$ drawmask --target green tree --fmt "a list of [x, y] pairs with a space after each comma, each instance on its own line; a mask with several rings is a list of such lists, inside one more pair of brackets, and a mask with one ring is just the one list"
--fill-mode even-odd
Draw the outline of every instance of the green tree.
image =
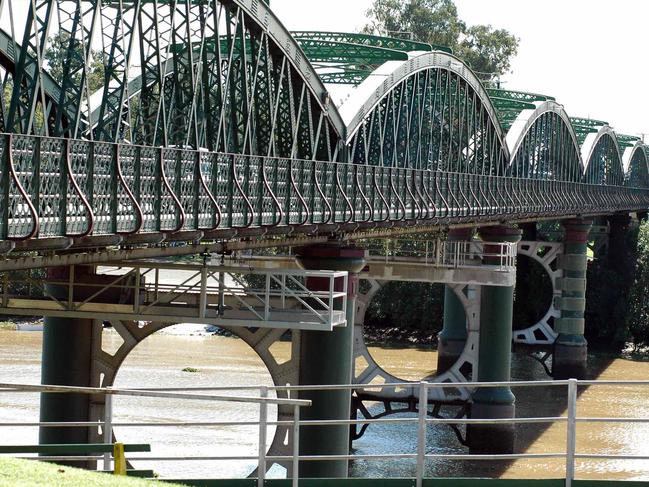
[[629, 331], [635, 348], [637, 349], [644, 346], [649, 346], [649, 299], [646, 298], [649, 296], [649, 222], [644, 222], [641, 226], [638, 236], [637, 253], [637, 264], [635, 274], [635, 278], [631, 287], [629, 298], [628, 309], [626, 317]]
[[366, 14], [369, 20], [362, 31], [366, 33], [405, 38], [427, 43], [449, 47], [486, 81], [492, 81], [510, 70], [512, 57], [517, 53], [519, 39], [504, 29], [495, 29], [490, 25], [480, 25], [468, 26], [459, 17], [453, 0], [375, 0]]
[[[48, 72], [58, 84], [62, 86], [68, 55], [68, 50], [70, 47], [70, 34], [62, 30], [48, 39], [48, 44], [49, 48], [45, 51], [44, 58], [47, 63]], [[104, 68], [101, 53], [92, 50], [87, 72], [88, 80], [88, 88], [90, 93], [94, 93], [104, 85]], [[78, 56], [73, 57], [72, 65], [68, 67], [73, 74], [73, 81], [78, 86], [81, 81], [81, 60], [83, 57], [83, 46], [79, 41], [73, 40], [72, 47]]]
[[452, 0], [405, 0], [375, 0], [371, 8], [366, 12], [369, 22], [363, 29], [365, 33], [405, 38], [422, 42], [454, 48], [458, 45], [460, 36], [466, 29], [466, 25], [459, 19], [456, 6]]

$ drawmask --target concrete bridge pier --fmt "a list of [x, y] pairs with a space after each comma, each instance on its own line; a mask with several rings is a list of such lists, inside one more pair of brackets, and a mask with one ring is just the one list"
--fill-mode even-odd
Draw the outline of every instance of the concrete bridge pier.
[[[438, 347], [437, 374], [445, 372], [453, 366], [463, 352], [467, 338], [466, 316], [463, 304], [450, 285], [445, 285], [444, 304], [443, 328], [438, 335]], [[452, 242], [467, 242], [472, 239], [473, 229], [469, 228], [464, 229], [454, 229], [450, 231], [448, 236], [447, 241]]]
[[[44, 324], [42, 355], [41, 384], [91, 387], [91, 360], [93, 320], [55, 317], [45, 317]], [[41, 393], [40, 404], [40, 422], [60, 422], [89, 421], [90, 396], [82, 394], [48, 393]], [[39, 427], [39, 444], [76, 443], [85, 443], [89, 441], [89, 428], [85, 427], [62, 428], [56, 427]], [[68, 282], [71, 278], [76, 283], [97, 281], [92, 267], [84, 266], [50, 268], [46, 269], [48, 281], [59, 281]], [[63, 285], [47, 284], [46, 289], [52, 296], [62, 300], [68, 300], [68, 288]], [[72, 298], [81, 299], [83, 294], [90, 296], [94, 290], [79, 288]], [[77, 466], [85, 466], [86, 462], [58, 462]]]
[[[352, 375], [354, 318], [358, 288], [358, 274], [365, 265], [364, 250], [332, 243], [305, 247], [298, 251], [297, 261], [306, 270], [322, 270], [349, 271], [347, 299], [347, 326], [335, 328], [332, 332], [320, 331], [300, 331], [299, 385], [351, 384], [353, 379]], [[349, 455], [349, 442], [350, 428], [346, 425], [334, 426], [305, 426], [300, 429], [300, 453], [304, 455]], [[349, 390], [332, 390], [330, 391], [303, 391], [300, 395], [300, 399], [310, 399], [313, 406], [301, 409], [301, 420], [349, 420], [351, 411], [351, 395]], [[300, 463], [300, 477], [311, 478], [345, 478], [348, 474], [348, 460], [336, 460], [334, 461], [304, 461]], [[306, 285], [313, 290], [328, 290], [328, 281], [317, 278], [309, 278]], [[342, 282], [336, 284], [336, 290], [342, 290]]]
[[555, 330], [558, 334], [553, 347], [553, 359], [552, 370], [554, 379], [564, 379], [573, 378], [582, 379], [586, 378], [587, 356], [587, 342], [584, 336], [584, 320], [586, 281], [588, 236], [592, 221], [583, 219], [572, 219], [562, 222], [564, 229], [564, 255], [560, 256], [559, 265], [563, 272], [563, 276], [560, 283], [561, 295], [559, 299], [559, 308], [562, 316], [555, 321]]
[[[509, 381], [511, 377], [511, 346], [512, 338], [513, 286], [482, 286], [481, 293], [478, 374], [476, 379], [481, 382], [500, 381]], [[473, 424], [467, 426], [467, 439], [471, 453], [512, 453], [514, 449], [515, 432], [513, 424]], [[515, 418], [515, 397], [509, 387], [477, 388], [472, 396], [469, 417], [477, 419]], [[513, 226], [483, 227], [479, 232], [484, 244], [486, 254], [496, 252], [489, 249], [489, 243], [518, 242], [521, 237], [521, 230]], [[492, 258], [486, 257], [485, 264], [489, 264]]]

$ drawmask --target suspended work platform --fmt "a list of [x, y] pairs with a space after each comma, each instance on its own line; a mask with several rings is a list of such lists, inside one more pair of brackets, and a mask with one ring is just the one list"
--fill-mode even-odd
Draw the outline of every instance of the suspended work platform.
[[[184, 322], [231, 326], [331, 331], [334, 327], [346, 325], [347, 271], [308, 271], [296, 269], [259, 270], [244, 266], [232, 267], [185, 263], [165, 263], [149, 261], [134, 263], [124, 262], [117, 266], [98, 267], [95, 274], [79, 276], [73, 269], [68, 276], [43, 276], [31, 271], [23, 276], [3, 274], [0, 313], [111, 320], [151, 321], [180, 323]], [[307, 279], [315, 279], [329, 283], [326, 291], [312, 291], [307, 288]]]

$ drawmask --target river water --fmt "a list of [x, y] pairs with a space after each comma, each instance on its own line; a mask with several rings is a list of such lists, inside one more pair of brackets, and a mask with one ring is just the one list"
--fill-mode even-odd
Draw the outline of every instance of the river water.
[[[191, 387], [202, 386], [271, 385], [270, 377], [258, 357], [240, 339], [215, 336], [193, 336], [171, 332], [156, 334], [139, 345], [127, 359], [117, 377], [116, 387]], [[202, 428], [139, 428], [115, 427], [115, 433], [122, 442], [150, 442], [154, 456], [179, 455], [257, 455], [257, 427]], [[258, 407], [238, 404], [116, 397], [114, 421], [257, 421]], [[565, 468], [562, 460], [526, 460], [511, 462], [428, 461], [426, 471], [429, 476], [446, 477], [490, 476], [508, 478], [561, 478]], [[649, 455], [649, 424], [581, 423], [577, 429], [577, 448], [579, 452]], [[592, 417], [649, 417], [649, 387], [603, 386], [580, 390], [577, 415]], [[38, 383], [40, 379], [40, 354], [42, 333], [0, 330], [0, 382]], [[371, 425], [364, 436], [354, 443], [354, 451], [359, 454], [379, 453], [413, 453], [416, 449], [416, 425]], [[377, 362], [402, 379], [417, 380], [431, 373], [436, 362], [436, 351], [410, 348], [370, 348]], [[255, 462], [141, 462], [137, 467], [154, 469], [164, 477], [204, 478], [239, 477], [249, 474]], [[565, 387], [516, 388], [518, 417], [565, 415]], [[585, 460], [577, 462], [577, 478], [649, 480], [649, 462], [634, 460]], [[564, 452], [566, 431], [564, 425], [517, 425], [517, 453]], [[591, 354], [589, 361], [592, 376], [602, 379], [649, 379], [649, 363], [608, 356], [604, 354]], [[38, 394], [0, 393], [0, 422], [38, 421]], [[352, 476], [395, 477], [412, 476], [415, 470], [412, 461], [352, 461], [351, 472]], [[428, 427], [427, 453], [466, 453], [448, 426]], [[512, 372], [513, 380], [546, 379], [542, 367], [526, 355], [514, 354]], [[30, 444], [38, 442], [37, 428], [0, 427], [0, 444]], [[272, 476], [285, 476], [283, 469], [274, 466]], [[289, 354], [289, 344], [285, 343], [279, 353]], [[183, 372], [185, 367], [194, 367], [198, 372]]]

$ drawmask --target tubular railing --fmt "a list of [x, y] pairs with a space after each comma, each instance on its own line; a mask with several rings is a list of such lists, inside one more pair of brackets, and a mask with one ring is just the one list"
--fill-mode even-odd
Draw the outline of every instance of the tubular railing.
[[[100, 310], [108, 317], [142, 320], [173, 321], [183, 320], [212, 324], [269, 327], [286, 327], [328, 331], [346, 323], [346, 297], [348, 282], [347, 272], [292, 269], [259, 270], [248, 267], [217, 266], [186, 263], [145, 262], [141, 263], [124, 263], [122, 267], [106, 267], [93, 278], [76, 278], [75, 266], [70, 266], [68, 277], [43, 276], [41, 270], [19, 275], [6, 272], [0, 275], [0, 311], [17, 314], [36, 313], [46, 316], [69, 315], [93, 317]], [[312, 290], [307, 287], [307, 279], [318, 279], [325, 285], [325, 291]], [[112, 302], [110, 311], [105, 310], [106, 302]]]
[[[310, 406], [310, 401], [286, 398], [269, 398], [271, 392], [293, 395], [305, 391], [348, 390], [352, 392], [359, 385], [287, 386], [262, 386], [124, 389], [26, 385], [5, 383], [0, 385], [0, 392], [52, 392], [98, 394], [106, 395], [105, 420], [92, 422], [0, 422], [0, 427], [77, 427], [82, 426], [101, 427], [109, 433], [113, 427], [202, 427], [259, 426], [259, 450], [257, 456], [130, 456], [129, 461], [220, 461], [255, 460], [258, 466], [258, 486], [263, 487], [268, 462], [282, 462], [291, 466], [292, 486], [299, 486], [299, 462], [335, 460], [414, 460], [416, 486], [422, 487], [427, 459], [482, 461], [532, 459], [565, 459], [565, 487], [571, 487], [576, 476], [575, 463], [576, 459], [604, 459], [649, 460], [649, 456], [608, 453], [579, 453], [576, 447], [577, 425], [589, 423], [649, 423], [649, 417], [580, 417], [577, 413], [577, 394], [579, 386], [649, 386], [649, 381], [616, 381], [604, 380], [594, 381], [570, 379], [553, 381], [438, 383], [421, 382], [417, 384], [408, 383], [392, 385], [415, 388], [418, 404], [428, 403], [428, 391], [432, 388], [490, 388], [507, 386], [516, 387], [567, 387], [567, 412], [565, 416], [510, 418], [428, 418], [428, 408], [420, 407], [417, 418], [395, 418], [328, 420], [300, 420], [300, 408]], [[460, 425], [485, 424], [549, 424], [566, 423], [565, 451], [541, 453], [495, 454], [426, 454], [426, 434], [428, 426], [441, 424]], [[299, 451], [300, 427], [308, 426], [361, 425], [362, 424], [417, 424], [417, 447], [415, 452], [353, 455], [301, 455]], [[149, 422], [114, 422], [112, 399], [115, 395], [214, 401], [247, 402], [259, 404], [260, 421], [180, 422], [153, 423]], [[264, 446], [269, 425], [290, 427], [292, 443], [290, 455], [268, 455]], [[291, 406], [294, 415], [292, 420], [268, 421], [268, 404]], [[98, 459], [102, 457], [40, 456], [41, 460], [56, 460]], [[258, 396], [227, 396], [210, 394], [226, 392], [258, 391]], [[110, 468], [110, 457], [104, 457], [104, 468]], [[104, 436], [104, 442], [112, 443], [111, 433]], [[366, 385], [364, 389], [371, 389], [373, 385]]]
[[[329, 224], [375, 225], [379, 223], [406, 221], [441, 223], [491, 221], [647, 209], [649, 205], [649, 188], [585, 183], [580, 175], [572, 181], [558, 181], [552, 173], [536, 179], [512, 177], [508, 175], [471, 174], [321, 161], [258, 157], [175, 148], [164, 148], [3, 133], [0, 137], [0, 172], [2, 184], [0, 240], [22, 240], [44, 237], [78, 237], [148, 233], [172, 235], [182, 231], [201, 232], [208, 237], [214, 230], [250, 227], [302, 226]], [[360, 166], [364, 169], [365, 178], [351, 177]], [[240, 173], [248, 175], [244, 189], [240, 183]]]
[[457, 268], [488, 268], [499, 271], [511, 271], [515, 269], [516, 263], [517, 248], [516, 244], [506, 242], [490, 243], [486, 252], [482, 241], [449, 241], [441, 239], [384, 239], [382, 240], [369, 240], [365, 242], [358, 242], [362, 247], [367, 249], [368, 259], [372, 261], [393, 262], [406, 262], [411, 261], [419, 264]]

